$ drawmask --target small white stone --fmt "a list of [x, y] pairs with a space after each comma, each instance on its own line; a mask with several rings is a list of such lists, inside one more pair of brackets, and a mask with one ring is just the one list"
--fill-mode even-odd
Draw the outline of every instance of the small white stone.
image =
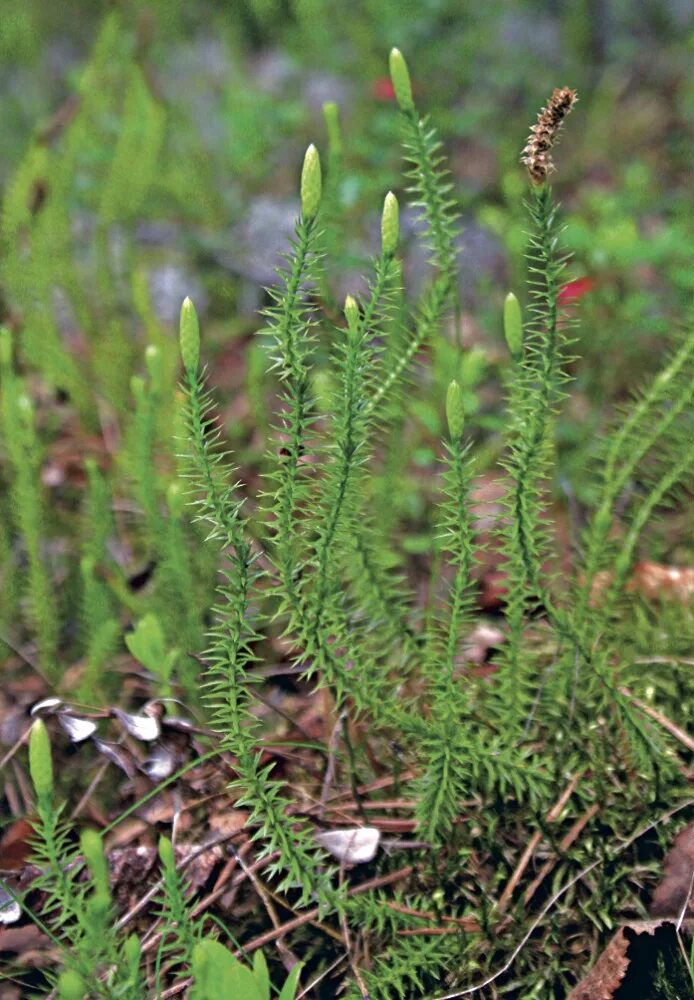
[[315, 839], [318, 844], [340, 861], [350, 864], [359, 864], [371, 861], [375, 855], [380, 842], [380, 832], [377, 828], [367, 827], [353, 827], [332, 831], [320, 832], [315, 834]]

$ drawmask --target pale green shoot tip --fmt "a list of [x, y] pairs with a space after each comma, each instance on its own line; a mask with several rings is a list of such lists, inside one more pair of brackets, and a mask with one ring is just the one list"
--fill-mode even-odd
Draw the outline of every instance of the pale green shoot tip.
[[56, 986], [57, 994], [60, 1000], [82, 1000], [85, 994], [86, 986], [84, 981], [80, 975], [74, 970], [64, 970], [59, 977]]
[[181, 355], [185, 370], [190, 376], [194, 376], [198, 369], [199, 361], [200, 338], [198, 317], [193, 302], [187, 296], [183, 301], [180, 312], [179, 340]]
[[39, 717], [32, 725], [29, 740], [29, 768], [31, 780], [38, 798], [43, 799], [49, 798], [52, 794], [54, 785], [53, 780], [53, 772], [51, 751], [49, 737], [44, 723]]
[[510, 291], [506, 297], [504, 305], [504, 313], [503, 317], [504, 325], [504, 335], [512, 358], [516, 359], [522, 354], [523, 342], [523, 329], [521, 309], [519, 302], [515, 295]]
[[158, 387], [161, 381], [162, 371], [162, 358], [160, 349], [155, 345], [151, 344], [146, 347], [145, 354], [145, 362], [152, 382]]
[[16, 402], [17, 409], [19, 413], [20, 419], [24, 422], [25, 426], [29, 428], [33, 426], [34, 413], [34, 409], [32, 401], [28, 395], [22, 393], [17, 397]]
[[388, 192], [385, 198], [381, 223], [381, 238], [382, 254], [385, 256], [392, 256], [395, 252], [397, 248], [399, 237], [399, 205], [396, 197], [392, 192]]
[[345, 299], [344, 308], [344, 312], [350, 332], [354, 333], [357, 329], [359, 321], [359, 308], [357, 303], [353, 296], [347, 295]]
[[170, 839], [162, 835], [159, 840], [158, 845], [158, 850], [159, 856], [164, 867], [170, 871], [175, 869], [175, 857], [172, 843]]
[[465, 418], [463, 395], [462, 391], [457, 381], [453, 380], [449, 385], [447, 390], [445, 407], [448, 426], [451, 438], [455, 441], [459, 441], [462, 436], [464, 428]]
[[167, 505], [170, 513], [173, 518], [180, 518], [182, 514], [186, 502], [185, 497], [185, 490], [182, 484], [178, 480], [174, 480], [167, 487], [166, 495]]
[[95, 890], [95, 896], [99, 898], [103, 905], [107, 905], [110, 901], [110, 894], [108, 868], [102, 839], [99, 833], [92, 829], [85, 829], [81, 835], [80, 842], [81, 850], [90, 869]]
[[407, 64], [400, 50], [392, 47], [390, 54], [389, 63], [390, 74], [397, 101], [401, 109], [406, 112], [414, 110], [411, 81]]
[[138, 406], [142, 405], [145, 399], [146, 391], [146, 385], [144, 380], [140, 375], [134, 374], [130, 380], [130, 387], [131, 393], [135, 401]]
[[320, 159], [318, 150], [312, 143], [307, 149], [304, 160], [301, 178], [301, 210], [302, 218], [306, 221], [310, 221], [315, 218], [320, 204], [322, 189], [322, 179]]

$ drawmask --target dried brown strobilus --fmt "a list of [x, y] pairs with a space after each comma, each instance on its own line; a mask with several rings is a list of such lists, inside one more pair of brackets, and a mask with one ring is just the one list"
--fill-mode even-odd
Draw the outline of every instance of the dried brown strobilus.
[[539, 112], [537, 124], [533, 125], [521, 158], [528, 170], [532, 182], [537, 185], [545, 183], [550, 173], [555, 169], [551, 155], [551, 150], [556, 140], [564, 119], [573, 107], [577, 100], [576, 92], [567, 87], [555, 89], [546, 106]]

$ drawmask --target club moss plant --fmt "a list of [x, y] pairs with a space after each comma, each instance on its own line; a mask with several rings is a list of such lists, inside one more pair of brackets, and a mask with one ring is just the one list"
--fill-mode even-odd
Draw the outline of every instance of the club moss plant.
[[[476, 619], [477, 570], [483, 557], [472, 494], [477, 470], [462, 388], [453, 380], [439, 405], [448, 427], [441, 447], [436, 521], [440, 527], [428, 611], [422, 616], [399, 572], [398, 542], [385, 531], [374, 499], [387, 473], [381, 463], [408, 414], [408, 387], [437, 339], [444, 337], [457, 300], [459, 221], [452, 184], [435, 126], [417, 110], [406, 63], [398, 49], [389, 57], [399, 108], [410, 200], [420, 210], [432, 276], [416, 302], [404, 298], [399, 260], [399, 199], [385, 193], [381, 216], [381, 245], [368, 276], [367, 291], [347, 295], [342, 316], [322, 309], [323, 274], [330, 268], [322, 219], [324, 181], [317, 147], [307, 149], [300, 184], [300, 212], [276, 285], [271, 288], [262, 341], [271, 344], [271, 373], [278, 393], [260, 493], [250, 498], [225, 448], [214, 396], [208, 387], [199, 324], [193, 301], [181, 304], [182, 401], [167, 386], [156, 344], [146, 354], [147, 378], [134, 377], [135, 407], [126, 467], [142, 513], [144, 535], [156, 554], [161, 592], [142, 614], [128, 647], [170, 693], [172, 683], [193, 696], [202, 669], [203, 703], [219, 749], [233, 761], [234, 806], [246, 811], [257, 863], [264, 862], [273, 900], [299, 918], [293, 946], [320, 973], [328, 963], [324, 950], [297, 928], [316, 923], [315, 934], [345, 953], [338, 977], [350, 997], [431, 997], [464, 995], [499, 970], [499, 987], [524, 996], [554, 996], [577, 979], [568, 941], [575, 916], [563, 895], [601, 932], [638, 898], [636, 857], [633, 879], [618, 866], [636, 828], [656, 826], [664, 808], [685, 793], [672, 732], [640, 710], [625, 682], [643, 680], [625, 653], [630, 629], [646, 633], [626, 584], [650, 520], [685, 486], [693, 464], [694, 333], [678, 335], [669, 360], [624, 412], [596, 451], [593, 505], [569, 574], [556, 572], [556, 536], [549, 516], [557, 413], [570, 390], [570, 365], [581, 336], [560, 312], [567, 251], [551, 181], [552, 146], [577, 97], [569, 88], [554, 91], [522, 153], [528, 176], [528, 305], [509, 293], [502, 318], [509, 355], [500, 475], [503, 512], [489, 541], [500, 553], [505, 578], [504, 638], [494, 656], [493, 671], [476, 670], [468, 656]], [[42, 920], [60, 948], [62, 970], [55, 976], [58, 996], [157, 997], [165, 987], [186, 982], [200, 1000], [212, 996], [212, 969], [268, 994], [264, 959], [252, 971], [220, 956], [215, 927], [196, 914], [171, 841], [159, 841], [162, 885], [156, 906], [162, 929], [153, 969], [118, 929], [99, 836], [86, 832], [77, 862], [56, 804], [46, 729], [36, 722], [29, 741], [42, 889], [47, 893]], [[363, 825], [365, 786], [387, 774], [398, 800], [413, 804], [412, 845], [379, 851], [373, 863], [374, 884], [360, 891], [357, 871], [347, 872], [318, 845], [312, 800], [328, 793], [313, 784], [299, 806], [291, 783], [267, 756], [256, 669], [272, 642], [281, 644], [296, 684], [318, 693], [334, 742], [322, 789], [334, 781], [349, 790]], [[82, 560], [88, 668], [95, 675], [107, 660], [120, 582], [104, 588], [93, 567], [105, 558], [105, 528], [87, 545]], [[16, 456], [16, 505], [22, 520], [33, 600], [48, 586], [38, 557], [40, 494]], [[180, 481], [165, 487], [151, 468], [157, 455], [157, 411], [164, 404], [178, 410]], [[553, 905], [546, 908], [517, 859], [530, 838], [545, 839], [556, 858]], [[4, 428], [31, 444], [31, 420], [3, 345]], [[189, 595], [205, 590], [184, 539], [196, 538], [220, 565], [214, 607], [202, 606]], [[318, 407], [314, 380], [317, 349], [330, 341], [327, 405]], [[96, 468], [90, 471], [88, 517], [105, 526], [105, 487]], [[35, 621], [41, 656], [51, 657], [56, 643], [55, 613]], [[566, 814], [586, 833], [562, 846], [551, 825]], [[335, 161], [338, 151], [337, 114], [326, 110]], [[179, 667], [175, 649], [201, 654]], [[206, 646], [190, 648], [207, 624]], [[297, 971], [280, 996], [294, 995]], [[529, 926], [533, 942], [515, 947]]]
[[[561, 244], [559, 209], [549, 183], [552, 145], [577, 96], [567, 88], [553, 92], [522, 154], [531, 181], [528, 196], [529, 319], [524, 323], [516, 296], [505, 300], [504, 327], [510, 354], [503, 485], [505, 513], [497, 528], [506, 576], [506, 636], [492, 681], [478, 679], [464, 665], [465, 640], [473, 626], [475, 545], [470, 494], [474, 468], [459, 387], [452, 382], [445, 403], [450, 437], [445, 443], [440, 517], [446, 585], [424, 628], [418, 631], [375, 568], [390, 562], [364, 505], [371, 459], [388, 424], [382, 418], [385, 399], [403, 390], [415, 354], [438, 335], [451, 308], [456, 270], [456, 209], [435, 130], [416, 110], [404, 57], [394, 49], [390, 63], [415, 201], [421, 209], [435, 272], [411, 317], [398, 355], [383, 352], [396, 279], [397, 201], [388, 193], [383, 210], [381, 250], [365, 301], [346, 300], [344, 326], [334, 329], [334, 394], [327, 420], [319, 422], [309, 387], [314, 329], [322, 323], [314, 293], [319, 263], [319, 171], [313, 146], [307, 153], [302, 180], [302, 208], [294, 243], [268, 313], [281, 389], [279, 416], [265, 498], [267, 537], [250, 541], [243, 499], [207, 431], [212, 419], [199, 368], [196, 319], [189, 299], [182, 306], [181, 328], [195, 501], [227, 555], [228, 566], [208, 659], [210, 694], [223, 743], [240, 762], [238, 786], [283, 890], [298, 889], [302, 902], [318, 898], [327, 909], [348, 907], [312, 845], [310, 827], [291, 814], [280, 782], [260, 766], [261, 751], [252, 712], [252, 661], [261, 628], [280, 628], [300, 674], [331, 693], [336, 716], [347, 715], [348, 770], [361, 750], [352, 744], [353, 731], [382, 746], [395, 739], [417, 773], [412, 785], [420, 837], [441, 850], [460, 850], [466, 836], [459, 826], [462, 802], [509, 803], [541, 816], [556, 797], [559, 775], [590, 768], [596, 795], [616, 767], [638, 773], [645, 789], [658, 775], [676, 783], [676, 762], [667, 740], [631, 702], [620, 684], [620, 633], [614, 619], [641, 529], [692, 468], [691, 424], [693, 336], [682, 337], [666, 367], [607, 437], [598, 471], [598, 506], [585, 531], [573, 578], [561, 586], [548, 569], [554, 542], [547, 510], [555, 415], [567, 393], [569, 349], [575, 332], [559, 311], [559, 295], [568, 254]], [[411, 942], [404, 965], [363, 973], [373, 995], [413, 995], [404, 978], [422, 987], [427, 975], [466, 978], [465, 963], [445, 947], [421, 969], [422, 956]], [[624, 489], [639, 468], [642, 488], [625, 502]], [[619, 548], [609, 542], [611, 527], [619, 519], [625, 528]], [[595, 587], [605, 569], [610, 581], [596, 600]], [[402, 618], [399, 633], [388, 628], [393, 616]]]

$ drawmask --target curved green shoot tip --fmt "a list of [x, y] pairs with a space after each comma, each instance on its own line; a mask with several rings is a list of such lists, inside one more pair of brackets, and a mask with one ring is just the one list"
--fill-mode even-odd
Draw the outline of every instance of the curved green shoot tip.
[[27, 447], [33, 447], [36, 442], [36, 435], [34, 405], [29, 396], [22, 392], [15, 400], [16, 414], [18, 421], [24, 436], [24, 445]]
[[51, 751], [49, 737], [44, 723], [39, 717], [32, 725], [29, 740], [29, 767], [31, 780], [38, 798], [43, 799], [49, 798], [52, 794], [54, 785], [53, 780], [53, 772]]
[[144, 379], [139, 375], [132, 375], [130, 381], [130, 387], [131, 393], [137, 405], [141, 406], [145, 400], [146, 394], [146, 385]]
[[196, 374], [199, 363], [200, 338], [198, 317], [193, 303], [190, 298], [186, 297], [182, 304], [180, 312], [179, 340], [181, 355], [185, 370], [191, 377]]
[[328, 136], [329, 150], [333, 155], [339, 156], [342, 151], [342, 139], [339, 116], [339, 106], [334, 102], [330, 101], [324, 103], [322, 108]]
[[8, 327], [2, 326], [0, 329], [0, 367], [5, 368], [10, 368], [12, 364], [12, 334]]
[[64, 970], [59, 977], [56, 985], [58, 1000], [83, 1000], [86, 989], [86, 984], [80, 975], [74, 970]]
[[102, 839], [98, 832], [92, 829], [85, 829], [82, 833], [80, 840], [81, 850], [90, 869], [95, 890], [95, 895], [100, 898], [107, 904], [110, 900], [110, 894], [108, 870]]
[[385, 197], [381, 223], [381, 238], [382, 254], [385, 256], [392, 256], [395, 252], [397, 248], [399, 237], [399, 205], [396, 197], [391, 191]]
[[138, 935], [132, 934], [126, 940], [124, 946], [124, 953], [128, 966], [132, 973], [136, 974], [139, 968], [141, 955], [141, 945]]
[[162, 358], [160, 349], [156, 345], [150, 344], [146, 347], [145, 354], [145, 363], [151, 379], [154, 384], [158, 386], [161, 381], [162, 371]]
[[359, 321], [359, 308], [357, 303], [353, 296], [347, 295], [345, 299], [344, 308], [344, 312], [347, 322], [349, 331], [352, 333], [356, 332]]
[[176, 519], [181, 517], [186, 502], [185, 497], [185, 490], [182, 484], [177, 480], [175, 480], [168, 485], [166, 493], [167, 506], [172, 517]]
[[320, 158], [315, 145], [311, 144], [306, 151], [302, 170], [300, 191], [301, 195], [301, 210], [302, 218], [306, 221], [310, 221], [316, 216], [320, 204], [322, 189], [322, 180]]
[[504, 334], [511, 356], [515, 359], [519, 358], [522, 353], [523, 343], [523, 329], [521, 308], [517, 298], [512, 292], [509, 292], [506, 297], [504, 305], [504, 312], [503, 316], [504, 324]]
[[16, 405], [19, 416], [27, 429], [33, 427], [34, 413], [33, 403], [28, 395], [21, 393], [16, 400]]
[[450, 436], [454, 441], [458, 441], [462, 436], [464, 428], [465, 418], [463, 395], [462, 391], [457, 381], [453, 380], [449, 385], [447, 390], [445, 407], [447, 420]]
[[169, 871], [173, 871], [175, 868], [175, 858], [173, 846], [170, 839], [162, 835], [159, 840], [158, 847], [158, 851], [160, 859], [164, 868]]
[[402, 111], [406, 112], [414, 110], [414, 104], [410, 76], [406, 61], [399, 49], [392, 47], [389, 58], [389, 65], [391, 80], [397, 101]]
[[93, 557], [89, 556], [83, 556], [80, 560], [80, 571], [83, 579], [88, 580], [93, 579], [96, 567], [96, 563]]

